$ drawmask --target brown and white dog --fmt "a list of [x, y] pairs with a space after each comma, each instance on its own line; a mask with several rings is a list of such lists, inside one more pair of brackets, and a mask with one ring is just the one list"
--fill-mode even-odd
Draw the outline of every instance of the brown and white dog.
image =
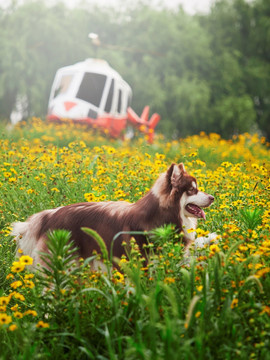
[[[71, 237], [78, 249], [80, 257], [86, 258], [92, 255], [93, 250], [100, 252], [99, 247], [95, 240], [80, 229], [86, 227], [93, 229], [102, 237], [110, 254], [113, 239], [117, 233], [124, 232], [148, 231], [166, 224], [174, 224], [178, 230], [184, 232], [184, 241], [186, 248], [195, 240], [195, 232], [188, 229], [196, 229], [198, 217], [205, 219], [205, 212], [201, 209], [211, 205], [214, 200], [213, 196], [198, 190], [196, 179], [188, 174], [182, 163], [178, 165], [172, 164], [166, 172], [161, 174], [149, 192], [135, 203], [129, 203], [125, 201], [118, 201], [79, 203], [40, 212], [31, 216], [24, 222], [17, 222], [13, 224], [12, 234], [16, 236], [18, 247], [22, 249], [24, 254], [33, 257], [35, 265], [42, 262], [39, 256], [40, 251], [44, 252], [48, 251], [46, 243], [48, 232], [55, 229], [65, 229], [71, 232]], [[114, 242], [112, 248], [112, 255], [119, 258], [126, 252], [122, 244], [123, 240], [127, 241], [127, 235], [121, 234]], [[146, 235], [133, 235], [143, 253], [143, 245], [147, 243]]]

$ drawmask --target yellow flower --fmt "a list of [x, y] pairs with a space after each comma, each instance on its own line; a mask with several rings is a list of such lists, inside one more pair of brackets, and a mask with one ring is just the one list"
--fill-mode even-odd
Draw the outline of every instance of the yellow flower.
[[68, 145], [71, 149], [75, 147], [74, 146], [77, 144], [74, 142], [69, 143]]
[[248, 250], [248, 247], [242, 244], [242, 245], [239, 246], [239, 250], [243, 252]]
[[257, 278], [260, 278], [264, 276], [268, 273], [270, 272], [270, 267], [265, 267], [267, 268], [264, 268], [258, 271], [257, 272], [255, 275]]
[[164, 154], [156, 153], [155, 156], [158, 160], [164, 160], [165, 159], [165, 155]]
[[118, 271], [117, 270], [114, 274], [114, 280], [120, 283], [124, 283], [125, 282], [124, 275]]
[[10, 275], [9, 273], [6, 277], [7, 281], [9, 279], [13, 279], [14, 277], [14, 275], [10, 273]]
[[39, 321], [36, 325], [37, 328], [49, 328], [49, 324], [42, 321]]
[[[129, 261], [125, 258], [127, 257], [122, 256], [122, 258], [120, 260], [119, 264], [121, 267], [121, 265], [126, 263]], [[126, 246], [126, 243], [124, 242], [122, 242], [122, 246]]]
[[9, 331], [14, 331], [18, 329], [17, 325], [15, 324], [13, 324], [9, 326]]
[[1, 326], [5, 324], [9, 324], [12, 320], [11, 316], [8, 315], [4, 313], [2, 314], [0, 314], [0, 326]]
[[79, 143], [81, 148], [85, 148], [86, 146], [85, 142], [84, 141], [80, 141]]
[[8, 296], [3, 296], [1, 297], [0, 298], [0, 305], [3, 306], [8, 305], [8, 304], [10, 301], [10, 297]]
[[84, 194], [84, 198], [85, 198], [87, 202], [94, 202], [96, 198], [96, 196], [92, 193], [86, 193]]
[[22, 286], [23, 285], [22, 281], [18, 280], [19, 281], [16, 281], [10, 284], [10, 287], [14, 289], [18, 289], [17, 288]]
[[58, 188], [55, 187], [50, 190], [53, 192], [60, 192]]
[[231, 309], [233, 309], [238, 306], [238, 299], [236, 298], [232, 300], [231, 305]]
[[14, 262], [13, 263], [11, 269], [12, 272], [14, 273], [18, 273], [24, 270], [25, 266], [20, 262], [16, 262], [18, 261]]
[[25, 310], [24, 315], [28, 315], [37, 316], [37, 312], [34, 310], [30, 310], [30, 309], [26, 311]]
[[116, 150], [114, 148], [110, 147], [109, 147], [106, 149], [108, 154], [112, 154], [116, 153]]
[[35, 275], [32, 273], [28, 274], [27, 273], [24, 277], [25, 281], [26, 280], [34, 278]]
[[17, 311], [19, 307], [17, 303], [16, 305], [15, 305], [12, 307], [11, 308], [12, 311]]
[[171, 283], [175, 283], [175, 279], [171, 277], [166, 277], [165, 279], [164, 277], [164, 282], [168, 284]]
[[29, 280], [25, 280], [24, 283], [26, 288], [31, 288], [31, 289], [35, 287], [35, 285], [33, 281]]
[[195, 313], [195, 317], [198, 318], [200, 317], [201, 313], [202, 312], [198, 311]]
[[9, 180], [10, 183], [14, 183], [18, 180], [14, 177], [10, 177]]
[[13, 295], [15, 297], [13, 298], [23, 301], [25, 300], [25, 298], [22, 294], [18, 293], [16, 293]]
[[212, 253], [216, 253], [220, 252], [220, 249], [217, 244], [212, 244], [214, 245], [210, 245], [210, 252]]
[[33, 258], [29, 257], [31, 256], [26, 255], [22, 255], [19, 260], [20, 263], [24, 265], [32, 265], [33, 263]]
[[106, 195], [104, 194], [99, 197], [99, 201], [103, 201], [106, 200]]
[[266, 313], [269, 317], [270, 315], [270, 307], [268, 306], [264, 306], [264, 307], [261, 313], [259, 314], [263, 314]]
[[23, 316], [23, 314], [21, 312], [17, 311], [13, 313], [14, 317], [19, 318], [17, 319], [21, 319]]

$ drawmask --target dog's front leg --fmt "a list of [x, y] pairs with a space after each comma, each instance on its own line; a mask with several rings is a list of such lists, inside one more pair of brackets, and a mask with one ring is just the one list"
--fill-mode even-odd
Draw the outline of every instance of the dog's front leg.
[[204, 237], [199, 237], [195, 239], [195, 249], [202, 248], [206, 245], [210, 244], [211, 243], [217, 243], [220, 237], [217, 233], [213, 232], [215, 233], [211, 233]]
[[189, 258], [190, 256], [190, 248], [194, 241], [185, 237], [184, 238], [184, 242], [185, 246], [184, 253], [184, 258]]

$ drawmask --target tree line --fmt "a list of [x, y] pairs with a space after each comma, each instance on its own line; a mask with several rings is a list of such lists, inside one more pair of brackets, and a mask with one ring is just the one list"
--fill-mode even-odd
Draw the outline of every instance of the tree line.
[[[219, 133], [226, 138], [238, 133], [258, 131], [270, 139], [270, 0], [256, 0], [249, 2], [242, 0], [220, 0], [215, 2], [209, 14], [189, 16], [180, 6], [176, 11], [154, 6], [145, 0], [138, 3], [126, 0], [124, 8], [111, 8], [82, 4], [76, 8], [69, 8], [62, 3], [50, 6], [44, 1], [29, 1], [23, 4], [13, 1], [8, 8], [0, 8], [0, 119], [8, 119], [18, 99], [25, 99], [25, 116], [46, 116], [49, 94], [56, 70], [60, 67], [72, 64], [90, 57], [98, 57], [107, 60], [123, 77], [131, 86], [133, 90], [132, 106], [139, 114], [145, 105], [149, 104], [152, 111], [158, 112], [163, 117], [159, 125], [159, 130], [170, 136], [184, 136], [202, 131]], [[89, 32], [97, 33], [103, 45], [98, 47], [93, 46], [87, 36]], [[114, 49], [107, 45], [113, 45]]]

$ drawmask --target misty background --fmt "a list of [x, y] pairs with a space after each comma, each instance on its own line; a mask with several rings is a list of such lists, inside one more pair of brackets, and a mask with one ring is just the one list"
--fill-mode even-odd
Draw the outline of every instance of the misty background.
[[[226, 137], [245, 132], [258, 132], [270, 139], [270, 0], [230, 0], [190, 2], [184, 1], [125, 1], [117, 0], [109, 2], [103, 1], [2, 1], [0, 7], [0, 120], [7, 121], [15, 108], [26, 118], [33, 116], [46, 117], [50, 89], [55, 73], [58, 68], [92, 57], [104, 58], [130, 84], [133, 90], [132, 108], [140, 114], [145, 105], [150, 105], [151, 112], [158, 112], [162, 118], [157, 129], [170, 136], [184, 136], [201, 132], [216, 132]], [[102, 46], [94, 47], [88, 37], [89, 32], [98, 33]], [[115, 45], [113, 51], [109, 45]], [[121, 48], [129, 49], [124, 52]]]

